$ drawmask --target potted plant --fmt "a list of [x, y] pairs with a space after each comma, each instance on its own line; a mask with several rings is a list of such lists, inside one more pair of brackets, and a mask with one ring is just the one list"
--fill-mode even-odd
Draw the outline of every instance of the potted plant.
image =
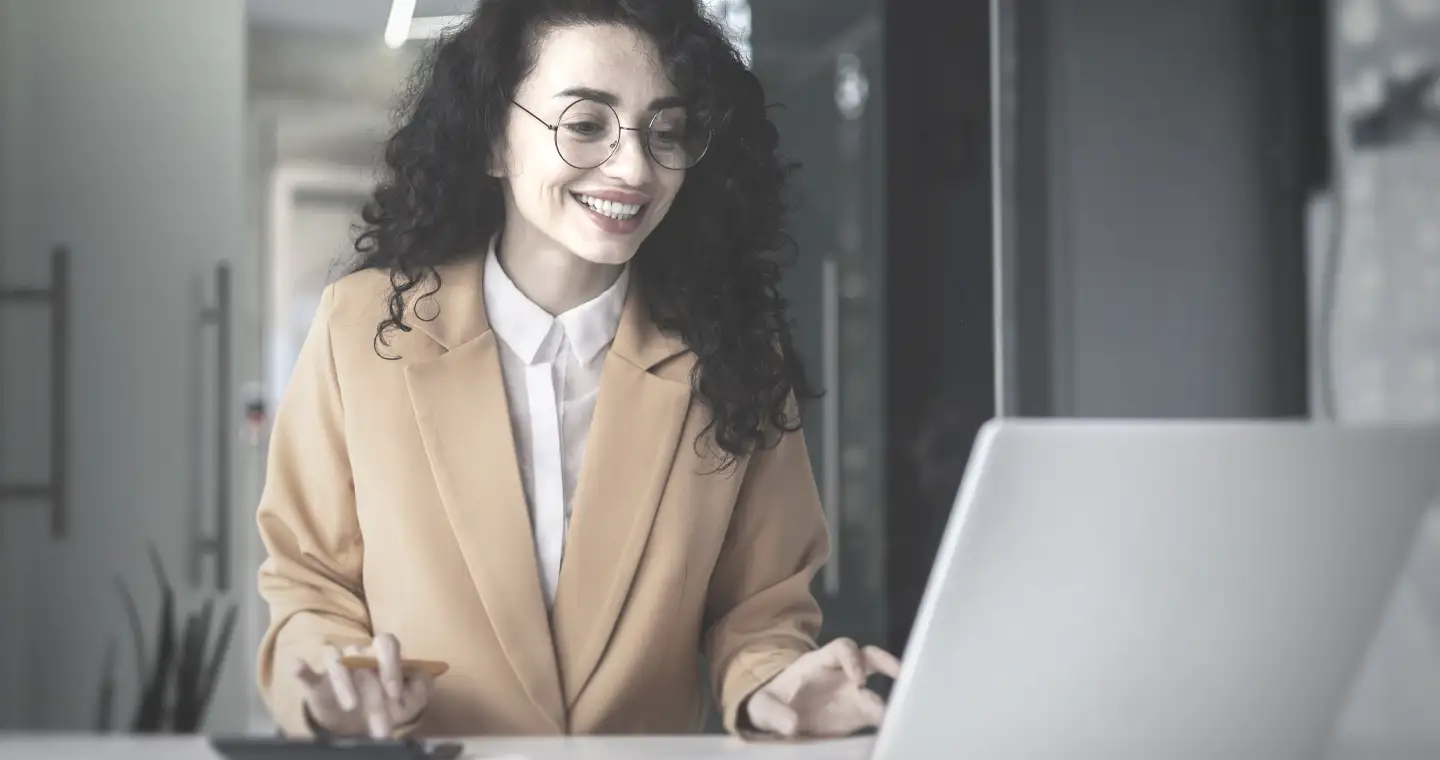
[[[157, 551], [152, 545], [149, 551], [151, 563], [161, 592], [161, 601], [153, 650], [147, 653], [144, 630], [136, 602], [122, 579], [115, 579], [128, 618], [142, 693], [129, 727], [132, 733], [197, 733], [204, 722], [237, 621], [237, 605], [231, 602], [225, 610], [212, 644], [216, 604], [214, 598], [206, 599], [200, 609], [187, 614], [182, 628], [177, 625], [175, 595]], [[112, 731], [115, 691], [116, 641], [112, 636], [105, 655], [96, 716], [96, 729], [101, 732]]]

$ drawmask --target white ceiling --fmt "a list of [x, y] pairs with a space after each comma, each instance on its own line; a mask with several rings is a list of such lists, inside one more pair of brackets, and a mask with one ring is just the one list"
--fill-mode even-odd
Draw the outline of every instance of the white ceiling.
[[[252, 23], [296, 29], [381, 35], [389, 15], [392, 0], [246, 0], [248, 17]], [[477, 0], [416, 0], [416, 17], [449, 15], [467, 13], [474, 9]]]

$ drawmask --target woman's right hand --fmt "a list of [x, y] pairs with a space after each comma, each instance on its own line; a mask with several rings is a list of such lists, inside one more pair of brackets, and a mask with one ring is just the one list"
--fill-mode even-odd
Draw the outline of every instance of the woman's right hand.
[[[392, 634], [380, 634], [367, 646], [348, 646], [343, 650], [329, 645], [324, 651], [324, 669], [317, 671], [301, 660], [296, 667], [296, 674], [306, 690], [306, 711], [317, 726], [335, 736], [388, 739], [394, 729], [416, 719], [427, 703], [433, 687], [433, 678], [422, 671], [407, 677], [402, 673], [399, 642]], [[346, 656], [372, 656], [378, 663], [378, 670], [348, 668], [341, 659]]]

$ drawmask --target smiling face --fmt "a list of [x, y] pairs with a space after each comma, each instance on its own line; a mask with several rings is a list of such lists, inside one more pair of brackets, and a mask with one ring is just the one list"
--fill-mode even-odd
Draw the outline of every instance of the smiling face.
[[[664, 167], [655, 157], [674, 165], [665, 152], [666, 136], [681, 128], [676, 89], [663, 73], [654, 43], [628, 26], [587, 25], [553, 30], [539, 39], [534, 69], [516, 91], [494, 175], [503, 180], [506, 208], [505, 237], [527, 249], [557, 249], [594, 264], [626, 264], [664, 217], [683, 183], [685, 171]], [[653, 123], [657, 135], [655, 152], [646, 149], [645, 128]], [[616, 147], [612, 128], [617, 117], [620, 127]]]

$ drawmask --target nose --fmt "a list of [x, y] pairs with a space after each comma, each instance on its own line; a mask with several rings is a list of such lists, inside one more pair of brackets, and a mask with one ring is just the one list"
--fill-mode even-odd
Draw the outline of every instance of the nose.
[[645, 132], [626, 129], [622, 131], [619, 144], [614, 155], [604, 164], [604, 169], [609, 176], [631, 187], [641, 187], [648, 183], [654, 170], [650, 156], [644, 145]]

